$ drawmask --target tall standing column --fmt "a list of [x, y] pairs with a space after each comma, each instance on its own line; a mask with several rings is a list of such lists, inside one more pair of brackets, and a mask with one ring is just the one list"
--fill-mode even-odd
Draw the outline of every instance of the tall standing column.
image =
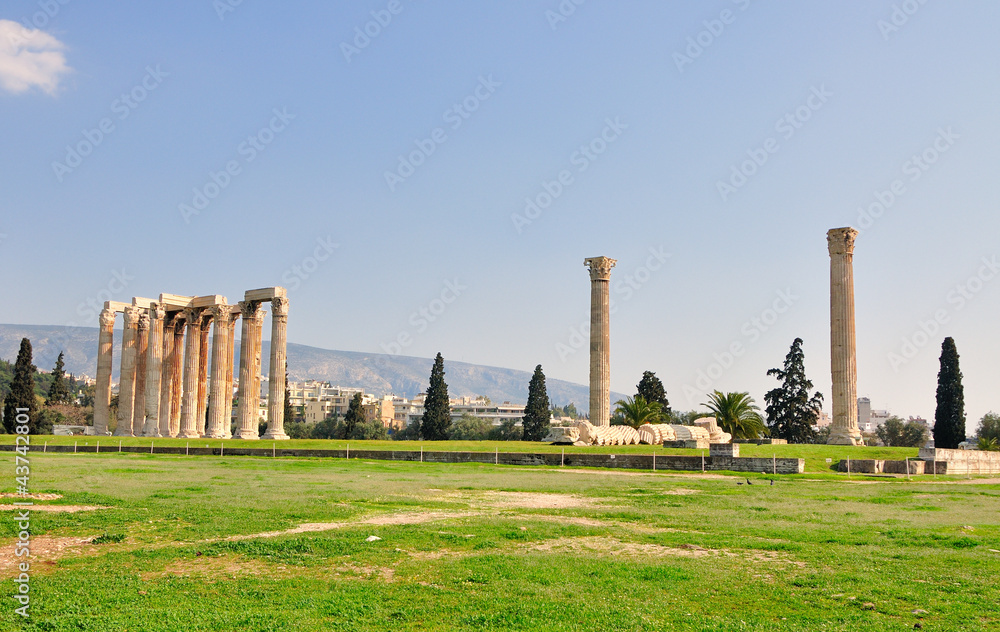
[[853, 259], [854, 243], [859, 231], [849, 227], [828, 230], [828, 244], [831, 261], [831, 366], [833, 397], [832, 401], [833, 417], [828, 444], [845, 445], [863, 445], [857, 418], [857, 383]]
[[196, 416], [196, 428], [200, 437], [205, 435], [207, 417], [208, 397], [209, 341], [212, 320], [210, 310], [206, 310], [202, 317], [199, 341], [199, 359], [198, 394], [198, 400]]
[[165, 311], [161, 305], [154, 303], [149, 310], [149, 328], [146, 367], [145, 394], [145, 419], [142, 430], [142, 436], [155, 437], [159, 435], [158, 421], [160, 402], [163, 356], [163, 342]]
[[277, 440], [290, 439], [283, 429], [284, 417], [284, 406], [287, 347], [287, 335], [288, 299], [284, 297], [276, 297], [271, 300], [272, 312], [272, 331], [270, 345], [268, 418], [267, 430], [263, 438]]
[[94, 424], [95, 436], [107, 435], [110, 421], [110, 408], [113, 361], [113, 331], [116, 313], [106, 306], [99, 316], [99, 344], [97, 368], [97, 379], [95, 391], [94, 416]]
[[176, 319], [172, 315], [165, 318], [162, 335], [163, 339], [162, 366], [160, 385], [157, 437], [170, 437], [170, 424], [172, 404], [173, 373], [175, 342], [175, 333]]
[[590, 352], [590, 422], [596, 426], [610, 426], [610, 372], [609, 327], [609, 283], [611, 270], [618, 261], [605, 257], [586, 258], [584, 263], [590, 269], [591, 287]]
[[224, 407], [224, 412], [223, 416], [225, 420], [224, 432], [227, 439], [232, 437], [233, 398], [235, 337], [235, 330], [236, 320], [241, 316], [238, 307], [236, 312], [231, 312], [231, 317], [228, 324], [227, 337], [225, 378], [226, 378], [225, 398], [223, 403]]
[[174, 339], [174, 359], [172, 368], [171, 393], [171, 413], [169, 423], [169, 437], [177, 437], [180, 432], [181, 407], [183, 391], [183, 377], [184, 355], [186, 321], [183, 315], [177, 315]]
[[241, 301], [242, 331], [240, 362], [238, 424], [238, 429], [234, 438], [245, 439], [259, 439], [258, 412], [260, 392], [259, 381], [259, 362], [261, 342], [261, 323], [263, 319], [263, 312], [260, 308], [260, 303], [256, 301]]
[[186, 313], [187, 327], [183, 383], [183, 393], [181, 407], [181, 416], [179, 438], [200, 438], [197, 428], [198, 390], [200, 363], [201, 321], [200, 314], [201, 309], [187, 309]]
[[150, 321], [148, 309], [140, 308], [141, 310], [137, 326], [135, 349], [136, 360], [135, 369], [134, 404], [133, 411], [132, 436], [142, 436], [145, 418], [145, 408], [147, 359]]
[[135, 344], [139, 317], [141, 310], [137, 307], [129, 306], [124, 309], [124, 322], [119, 389], [119, 402], [117, 416], [117, 425], [114, 436], [132, 436], [132, 425], [134, 409], [134, 399], [136, 351]]
[[[213, 307], [214, 334], [212, 349], [210, 387], [208, 411], [209, 415], [206, 436], [212, 438], [226, 438], [225, 428], [230, 422], [225, 416], [227, 408], [225, 403], [228, 380], [225, 375], [228, 364], [226, 359], [228, 343], [229, 324], [232, 319], [231, 309], [227, 304]], [[231, 401], [231, 391], [228, 396]]]

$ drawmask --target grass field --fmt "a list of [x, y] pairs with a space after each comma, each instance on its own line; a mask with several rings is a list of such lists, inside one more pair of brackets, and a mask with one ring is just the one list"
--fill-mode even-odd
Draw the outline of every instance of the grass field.
[[[674, 449], [651, 445], [567, 447], [538, 442], [507, 441], [354, 441], [319, 440], [261, 441], [203, 439], [194, 440], [180, 439], [155, 439], [136, 437], [37, 436], [32, 438], [33, 451], [38, 451], [45, 445], [82, 445], [94, 446], [99, 440], [102, 446], [143, 446], [182, 447], [188, 444], [192, 447], [259, 448], [270, 448], [273, 444], [280, 448], [298, 448], [342, 450], [353, 444], [355, 449], [417, 451], [421, 449], [438, 451], [517, 452], [559, 453], [562, 449], [567, 453], [697, 455], [700, 451], [688, 449]], [[758, 445], [742, 444], [741, 456], [752, 457], [805, 458], [806, 472], [830, 472], [841, 459], [889, 459], [902, 460], [907, 457], [914, 458], [918, 456], [917, 448], [856, 447], [821, 445]], [[14, 443], [13, 435], [0, 435], [0, 445]]]
[[[920, 620], [924, 630], [996, 630], [1000, 624], [1000, 487], [995, 480], [847, 478], [832, 474], [767, 477], [746, 477], [356, 460], [103, 454], [41, 454], [31, 452], [31, 491], [62, 495], [35, 503], [83, 511], [33, 511], [32, 617], [24, 623], [10, 598], [0, 613], [1, 629], [69, 630], [910, 630]], [[0, 521], [0, 571], [13, 592], [12, 544], [18, 530], [12, 518]], [[829, 471], [820, 446], [789, 446]], [[1, 453], [10, 474], [3, 491], [14, 491], [14, 454]]]

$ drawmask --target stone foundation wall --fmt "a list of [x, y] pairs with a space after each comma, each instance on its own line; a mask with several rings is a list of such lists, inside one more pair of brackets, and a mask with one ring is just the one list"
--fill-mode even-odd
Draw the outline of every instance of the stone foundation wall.
[[[930, 462], [937, 461], [937, 473], [941, 474], [941, 463], [944, 462], [948, 474], [995, 474], [1000, 473], [1000, 452], [996, 452], [973, 450], [961, 450], [930, 448], [920, 448], [919, 453], [919, 459]], [[924, 471], [929, 471], [934, 467], [929, 464]]]
[[[653, 455], [568, 453], [516, 453], [428, 451], [352, 450], [348, 454], [350, 458], [378, 460], [448, 463], [489, 463], [526, 466], [537, 465], [654, 470], [654, 459]], [[706, 471], [758, 472], [782, 474], [804, 473], [804, 459], [784, 458], [774, 459], [764, 458], [705, 456], [655, 455], [655, 470], [701, 471], [703, 466]], [[159, 447], [152, 447], [105, 445], [100, 447], [100, 453], [120, 452], [147, 454], [161, 454], [203, 456], [239, 456], [325, 458], [347, 458], [348, 450], [300, 449], [281, 448]], [[44, 451], [63, 453], [98, 453], [97, 445], [75, 446], [47, 446]], [[14, 445], [2, 445], [0, 451], [13, 451]], [[42, 451], [36, 446], [32, 447], [33, 454]]]

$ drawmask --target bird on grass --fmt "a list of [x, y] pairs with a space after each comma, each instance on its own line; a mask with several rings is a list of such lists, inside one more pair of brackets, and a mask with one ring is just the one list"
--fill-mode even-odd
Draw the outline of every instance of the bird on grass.
[[774, 484], [774, 479], [770, 479], [770, 485], [773, 486]]
[[753, 484], [748, 477], [746, 480], [747, 485], [753, 485]]

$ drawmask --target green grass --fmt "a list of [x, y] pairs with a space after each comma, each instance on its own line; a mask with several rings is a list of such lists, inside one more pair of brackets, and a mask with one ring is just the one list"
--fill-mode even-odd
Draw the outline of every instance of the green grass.
[[[0, 629], [57, 630], [896, 630], [912, 629], [920, 608], [925, 630], [985, 630], [1000, 627], [1000, 486], [939, 479], [848, 481], [842, 475], [778, 477], [775, 484], [737, 485], [743, 478], [651, 473], [565, 471], [559, 468], [319, 459], [197, 458], [134, 454], [31, 454], [31, 491], [64, 494], [48, 504], [95, 505], [104, 509], [73, 513], [33, 512], [32, 537], [99, 537], [98, 544], [70, 550], [53, 564], [32, 564], [32, 618], [25, 623], [8, 607], [0, 611]], [[303, 523], [340, 523], [333, 530], [230, 541], [226, 537], [286, 530]], [[11, 544], [18, 528], [13, 520], [0, 520], [1, 544]], [[13, 485], [13, 454], [3, 455]]]
[[[700, 455], [700, 450], [666, 448], [659, 446], [642, 445], [620, 446], [558, 446], [540, 442], [448, 441], [353, 441], [319, 440], [259, 441], [204, 439], [155, 439], [131, 437], [104, 437], [32, 436], [32, 450], [37, 451], [42, 445], [95, 445], [100, 441], [101, 448], [115, 449], [119, 444], [126, 446], [137, 446], [190, 447], [260, 448], [269, 449], [272, 445], [283, 448], [344, 450], [348, 447], [359, 450], [438, 451], [507, 452], [567, 453], [689, 455]], [[917, 458], [918, 448], [832, 446], [828, 445], [758, 445], [744, 444], [739, 447], [741, 456], [752, 457], [805, 458], [807, 472], [829, 472], [842, 459], [894, 459]], [[14, 443], [13, 435], [0, 435], [0, 445]], [[825, 463], [828, 457], [833, 463]]]

